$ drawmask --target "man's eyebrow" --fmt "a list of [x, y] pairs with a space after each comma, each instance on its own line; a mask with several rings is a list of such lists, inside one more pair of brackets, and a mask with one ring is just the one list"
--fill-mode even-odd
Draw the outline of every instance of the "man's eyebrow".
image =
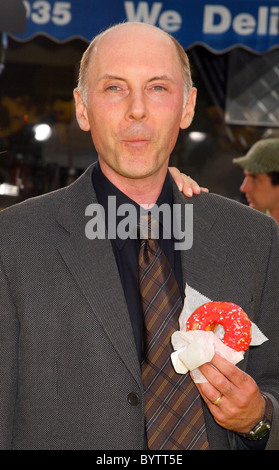
[[170, 76], [166, 75], [160, 75], [152, 77], [148, 80], [150, 82], [158, 80], [160, 80], [173, 81], [173, 80]]
[[98, 81], [114, 79], [118, 80], [125, 81], [125, 78], [115, 75], [111, 74], [105, 74], [101, 76]]

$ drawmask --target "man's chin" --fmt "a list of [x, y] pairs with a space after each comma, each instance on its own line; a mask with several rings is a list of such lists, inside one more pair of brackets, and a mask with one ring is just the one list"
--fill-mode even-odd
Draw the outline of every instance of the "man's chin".
[[153, 171], [145, 171], [133, 170], [135, 171], [130, 170], [128, 171], [123, 171], [121, 174], [120, 172], [121, 176], [122, 176], [128, 179], [138, 180], [139, 179], [145, 179], [152, 176], [155, 172]]
[[265, 209], [262, 208], [258, 206], [254, 202], [250, 202], [249, 204], [249, 208], [250, 207], [261, 212], [265, 212]]
[[141, 159], [137, 159], [137, 162], [133, 159], [128, 165], [126, 164], [119, 168], [118, 170], [121, 175], [131, 179], [140, 179], [147, 178], [157, 173], [159, 169], [156, 165], [150, 165], [150, 162], [144, 163]]

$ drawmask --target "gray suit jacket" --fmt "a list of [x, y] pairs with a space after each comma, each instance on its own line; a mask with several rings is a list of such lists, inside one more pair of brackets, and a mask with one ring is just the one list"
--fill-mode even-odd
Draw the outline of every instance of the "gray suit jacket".
[[[4, 211], [0, 215], [0, 422], [0, 449], [142, 449], [144, 433], [144, 413], [141, 374], [126, 304], [110, 242], [106, 239], [89, 240], [85, 235], [85, 208], [96, 199], [91, 181], [92, 166], [75, 183], [61, 190], [23, 202]], [[212, 194], [203, 194], [190, 200], [179, 193], [174, 185], [175, 203], [194, 204], [194, 243], [192, 249], [181, 252], [184, 281], [211, 299], [233, 301], [241, 305], [252, 319], [270, 339], [259, 347], [251, 347], [240, 366], [255, 378], [261, 389], [267, 392], [273, 401], [274, 413], [272, 429], [267, 448], [279, 449], [278, 329], [279, 277], [278, 229], [273, 220], [241, 205]], [[216, 424], [209, 412], [204, 409], [211, 449], [229, 449], [240, 445], [234, 435]], [[127, 400], [130, 393], [138, 396], [139, 400]]]

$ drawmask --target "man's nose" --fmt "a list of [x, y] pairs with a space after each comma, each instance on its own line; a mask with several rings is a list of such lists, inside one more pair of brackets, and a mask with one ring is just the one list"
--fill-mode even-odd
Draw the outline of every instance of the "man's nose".
[[132, 92], [129, 99], [129, 103], [126, 115], [127, 120], [134, 120], [139, 121], [146, 120], [148, 116], [147, 104], [146, 102], [147, 98], [144, 93], [143, 91], [136, 91]]
[[250, 185], [248, 177], [246, 176], [243, 181], [240, 187], [240, 191], [244, 193], [249, 192], [250, 186], [252, 185]]

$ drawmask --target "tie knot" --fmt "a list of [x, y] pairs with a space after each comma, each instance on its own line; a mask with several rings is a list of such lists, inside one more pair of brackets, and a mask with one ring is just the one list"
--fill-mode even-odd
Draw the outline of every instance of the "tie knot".
[[153, 218], [150, 212], [147, 214], [141, 214], [140, 218], [137, 225], [137, 235], [140, 240], [147, 239], [158, 239], [159, 237], [159, 225], [157, 220], [154, 216]]

